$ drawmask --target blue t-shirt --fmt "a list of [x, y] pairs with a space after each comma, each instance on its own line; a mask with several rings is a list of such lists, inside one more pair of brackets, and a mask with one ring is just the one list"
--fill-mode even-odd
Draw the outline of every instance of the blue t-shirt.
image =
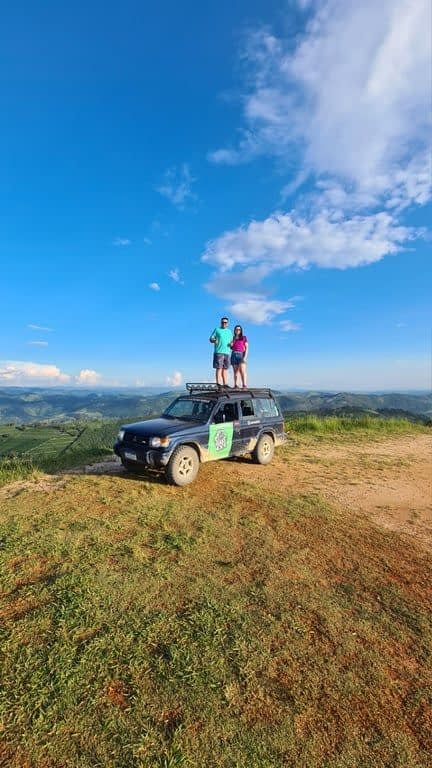
[[220, 354], [230, 354], [231, 350], [229, 344], [232, 342], [233, 336], [232, 330], [228, 328], [223, 328], [219, 327], [215, 328], [211, 335], [211, 338], [215, 338], [216, 342], [214, 346], [214, 352]]

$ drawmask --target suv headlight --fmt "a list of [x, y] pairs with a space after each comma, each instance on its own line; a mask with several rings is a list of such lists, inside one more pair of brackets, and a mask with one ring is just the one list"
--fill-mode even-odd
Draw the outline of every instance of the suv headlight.
[[125, 430], [124, 429], [120, 429], [118, 433], [117, 438], [118, 442], [122, 442], [125, 434]]
[[170, 443], [170, 438], [167, 436], [163, 437], [151, 437], [149, 443], [151, 447], [156, 448], [162, 447], [163, 448], [168, 447]]

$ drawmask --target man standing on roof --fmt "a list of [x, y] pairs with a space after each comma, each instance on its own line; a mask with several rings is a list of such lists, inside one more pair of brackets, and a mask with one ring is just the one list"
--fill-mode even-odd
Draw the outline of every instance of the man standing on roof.
[[222, 317], [220, 323], [220, 327], [214, 329], [209, 339], [210, 343], [214, 344], [213, 366], [216, 374], [216, 383], [221, 386], [227, 386], [228, 382], [228, 369], [230, 364], [231, 344], [233, 337], [232, 331], [228, 327], [229, 321], [227, 317]]

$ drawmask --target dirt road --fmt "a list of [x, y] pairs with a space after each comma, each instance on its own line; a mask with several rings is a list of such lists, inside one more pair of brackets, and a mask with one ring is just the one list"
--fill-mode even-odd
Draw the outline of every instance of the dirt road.
[[[289, 493], [317, 493], [341, 509], [367, 516], [380, 526], [414, 537], [422, 546], [432, 551], [432, 436], [420, 434], [397, 436], [372, 440], [346, 436], [320, 440], [312, 438], [291, 439], [285, 447], [278, 449], [270, 466], [255, 465], [249, 458], [203, 464], [200, 470], [199, 478], [189, 490], [194, 496], [198, 494], [210, 509], [217, 497], [217, 488], [220, 483], [250, 482], [263, 488], [285, 490]], [[63, 476], [78, 473], [121, 476], [126, 472], [115, 457], [108, 460], [65, 472]], [[16, 488], [31, 486], [33, 490], [45, 491], [54, 486], [61, 487], [62, 479], [59, 475], [34, 481], [21, 481], [3, 489], [0, 495], [14, 493]]]
[[[333, 441], [301, 440], [291, 439], [286, 447], [278, 450], [271, 465], [264, 467], [253, 464], [249, 459], [210, 463], [201, 467], [197, 492], [208, 495], [222, 478], [230, 484], [238, 479], [254, 481], [263, 487], [285, 489], [291, 493], [318, 493], [336, 506], [369, 516], [379, 525], [414, 537], [432, 551], [432, 435], [408, 435], [370, 441], [344, 438], [340, 443], [336, 436]], [[116, 459], [86, 467], [85, 471], [92, 474], [120, 474], [125, 472]]]

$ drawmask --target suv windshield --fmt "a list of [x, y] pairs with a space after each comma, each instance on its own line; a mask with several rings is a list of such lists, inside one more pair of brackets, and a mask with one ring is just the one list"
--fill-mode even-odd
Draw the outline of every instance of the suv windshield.
[[163, 417], [202, 422], [206, 422], [208, 419], [214, 404], [213, 402], [207, 399], [200, 399], [196, 398], [192, 399], [188, 398], [179, 398], [169, 405], [162, 415]]

